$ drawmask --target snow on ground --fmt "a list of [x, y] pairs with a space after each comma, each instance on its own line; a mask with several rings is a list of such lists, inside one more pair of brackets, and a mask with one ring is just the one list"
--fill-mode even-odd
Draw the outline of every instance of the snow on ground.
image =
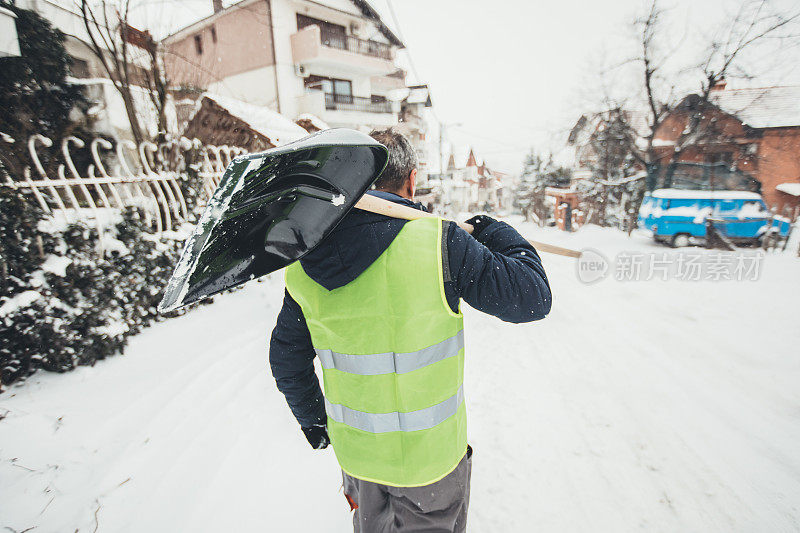
[[[612, 276], [589, 286], [578, 281], [575, 260], [549, 255], [544, 257], [554, 294], [554, 309], [546, 321], [513, 326], [466, 309], [467, 349], [466, 389], [470, 441], [475, 450], [469, 531], [797, 531], [800, 527], [800, 329], [796, 325], [800, 264], [793, 252], [765, 257], [758, 281], [618, 281]], [[331, 450], [318, 452], [309, 448], [268, 372], [266, 347], [282, 295], [282, 275], [278, 272], [182, 317], [157, 324], [133, 339], [125, 354], [65, 375], [40, 374], [0, 396], [0, 470], [0, 525], [19, 531], [165, 531], [349, 531], [350, 517], [340, 489], [341, 479]], [[523, 231], [534, 239], [577, 248], [591, 247], [611, 259], [621, 252], [676, 255], [685, 252], [658, 246], [641, 236], [589, 227], [570, 235], [523, 224]]]

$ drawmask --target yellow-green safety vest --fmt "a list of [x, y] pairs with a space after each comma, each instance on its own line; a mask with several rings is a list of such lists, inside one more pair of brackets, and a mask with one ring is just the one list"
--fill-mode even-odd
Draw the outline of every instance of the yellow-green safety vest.
[[454, 469], [466, 452], [467, 443], [463, 380], [464, 356], [463, 316], [452, 311], [445, 298], [442, 263], [442, 218], [427, 218], [408, 222], [381, 256], [352, 282], [329, 291], [311, 279], [298, 261], [286, 268], [286, 287], [303, 311], [315, 351], [322, 365], [328, 432], [339, 464], [345, 472], [357, 478], [392, 486], [423, 486], [440, 480]]

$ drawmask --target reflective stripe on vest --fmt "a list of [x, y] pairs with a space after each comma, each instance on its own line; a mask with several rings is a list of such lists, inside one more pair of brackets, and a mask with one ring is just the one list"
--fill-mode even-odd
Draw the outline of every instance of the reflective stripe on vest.
[[440, 403], [424, 409], [410, 412], [370, 413], [359, 411], [325, 400], [327, 414], [334, 420], [352, 427], [371, 433], [382, 433], [398, 431], [408, 432], [429, 429], [438, 425], [448, 418], [455, 415], [464, 400], [463, 384], [456, 394]]
[[343, 470], [354, 477], [380, 484], [405, 487], [428, 485], [441, 479], [453, 470], [466, 453], [466, 410], [463, 388], [464, 349], [463, 316], [451, 310], [444, 293], [443, 258], [443, 223], [441, 219], [428, 218], [407, 222], [384, 252], [366, 269], [347, 285], [328, 290], [309, 277], [299, 261], [286, 268], [286, 288], [302, 309], [314, 349], [321, 363], [328, 431], [338, 462]]
[[344, 372], [361, 375], [376, 375], [392, 373], [402, 374], [416, 370], [450, 357], [458, 355], [459, 351], [464, 348], [464, 337], [462, 330], [455, 335], [441, 342], [414, 352], [399, 353], [389, 352], [374, 354], [355, 355], [339, 353], [328, 349], [314, 349], [320, 360], [323, 369], [334, 369]]

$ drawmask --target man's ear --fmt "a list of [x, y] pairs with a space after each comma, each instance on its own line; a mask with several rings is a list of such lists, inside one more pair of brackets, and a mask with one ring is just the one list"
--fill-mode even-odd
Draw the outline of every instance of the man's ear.
[[414, 198], [416, 187], [416, 182], [417, 170], [415, 167], [410, 173], [407, 186], [407, 191], [409, 198], [413, 200]]

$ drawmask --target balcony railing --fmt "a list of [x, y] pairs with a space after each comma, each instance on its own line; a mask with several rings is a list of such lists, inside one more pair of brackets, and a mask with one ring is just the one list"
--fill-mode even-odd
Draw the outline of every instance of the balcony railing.
[[373, 102], [371, 98], [359, 97], [356, 96], [325, 93], [325, 109], [332, 110], [357, 111], [375, 113], [391, 113], [392, 109], [391, 102], [387, 101], [377, 102]]
[[392, 60], [392, 51], [389, 45], [375, 41], [369, 40], [365, 40], [352, 36], [343, 35], [339, 32], [333, 31], [327, 28], [320, 28], [321, 43], [325, 46], [331, 48], [348, 51], [363, 55], [371, 56], [388, 60]]

